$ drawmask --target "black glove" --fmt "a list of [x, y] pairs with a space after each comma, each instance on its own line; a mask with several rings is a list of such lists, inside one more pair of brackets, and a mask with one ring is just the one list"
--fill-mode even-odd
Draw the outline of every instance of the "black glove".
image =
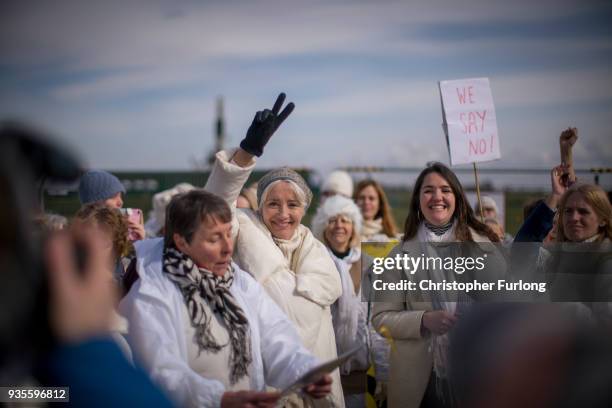
[[281, 93], [278, 97], [271, 111], [267, 109], [257, 112], [254, 119], [247, 132], [246, 136], [240, 144], [240, 147], [247, 152], [258, 157], [262, 155], [265, 146], [271, 137], [281, 124], [291, 113], [296, 105], [289, 103], [282, 112], [278, 113], [285, 99], [285, 94]]

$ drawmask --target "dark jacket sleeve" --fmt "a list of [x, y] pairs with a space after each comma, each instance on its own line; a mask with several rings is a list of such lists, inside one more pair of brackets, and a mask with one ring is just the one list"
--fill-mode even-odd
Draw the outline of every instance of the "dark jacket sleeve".
[[548, 207], [544, 202], [540, 202], [530, 214], [522, 225], [515, 237], [514, 242], [542, 242], [553, 226], [553, 221], [555, 212]]

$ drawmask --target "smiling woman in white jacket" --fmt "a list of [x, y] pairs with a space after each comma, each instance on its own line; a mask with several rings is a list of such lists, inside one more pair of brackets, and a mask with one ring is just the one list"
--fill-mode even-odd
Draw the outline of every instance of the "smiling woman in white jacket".
[[[128, 339], [136, 357], [151, 376], [180, 406], [209, 407], [273, 406], [279, 397], [278, 393], [264, 392], [266, 386], [286, 388], [319, 362], [304, 348], [294, 326], [255, 280], [231, 261], [233, 242], [231, 235], [231, 211], [222, 199], [201, 189], [175, 196], [168, 207], [166, 238], [141, 241], [137, 246], [137, 263], [139, 278], [119, 307], [131, 324]], [[321, 398], [331, 391], [331, 377], [326, 376], [303, 390], [314, 398]]]
[[[300, 175], [286, 167], [270, 172], [259, 181], [257, 195], [260, 210], [235, 209], [236, 200], [255, 165], [254, 155], [260, 156], [264, 146], [272, 134], [293, 109], [293, 103], [280, 112], [284, 97], [282, 93], [272, 110], [258, 112], [239, 149], [219, 152], [205, 188], [225, 199], [234, 213], [233, 221], [236, 235], [236, 247], [233, 259], [243, 269], [249, 271], [295, 325], [306, 348], [323, 361], [335, 358], [337, 354], [330, 307], [342, 293], [341, 281], [326, 247], [314, 237], [308, 228], [301, 224], [301, 220], [310, 202], [312, 193]], [[308, 401], [294, 401], [296, 405], [336, 406], [343, 407], [344, 402], [338, 369], [332, 375], [333, 381], [331, 397], [328, 401], [317, 401], [315, 405]]]

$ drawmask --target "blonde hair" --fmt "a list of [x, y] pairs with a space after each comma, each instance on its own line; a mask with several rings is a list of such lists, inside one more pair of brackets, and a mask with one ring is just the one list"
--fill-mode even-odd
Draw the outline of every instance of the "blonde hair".
[[566, 236], [563, 225], [564, 225], [565, 209], [568, 200], [571, 195], [578, 192], [593, 209], [595, 213], [604, 225], [597, 226], [599, 235], [598, 242], [606, 238], [612, 239], [612, 225], [611, 221], [612, 215], [612, 206], [605, 191], [599, 186], [591, 184], [581, 183], [577, 183], [568, 189], [561, 198], [559, 203], [558, 212], [559, 219], [557, 225], [557, 242], [565, 242], [569, 241]]
[[134, 249], [128, 238], [128, 225], [126, 220], [118, 209], [110, 208], [98, 203], [91, 203], [83, 206], [76, 214], [72, 221], [72, 225], [80, 223], [89, 225], [96, 224], [101, 228], [110, 232], [112, 236], [113, 246], [113, 255], [116, 262], [122, 257], [129, 255]]

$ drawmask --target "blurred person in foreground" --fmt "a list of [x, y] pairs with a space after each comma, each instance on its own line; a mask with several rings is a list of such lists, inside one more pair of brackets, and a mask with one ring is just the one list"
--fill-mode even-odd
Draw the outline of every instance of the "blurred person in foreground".
[[318, 209], [313, 221], [313, 234], [326, 245], [336, 266], [342, 282], [343, 294], [332, 306], [332, 312], [338, 355], [343, 354], [357, 346], [361, 346], [361, 350], [353, 357], [341, 366], [340, 371], [346, 406], [350, 408], [365, 407], [366, 401], [367, 370], [372, 363], [375, 367], [375, 377], [378, 391], [375, 396], [381, 403], [386, 398], [385, 391], [388, 378], [388, 360], [389, 346], [384, 338], [375, 332], [368, 319], [370, 304], [362, 300], [362, 285], [371, 285], [370, 279], [362, 283], [362, 259], [360, 234], [362, 223], [362, 218], [359, 209], [351, 199], [340, 195], [336, 195], [326, 199]]
[[[305, 213], [312, 200], [312, 193], [306, 182], [298, 173], [287, 167], [271, 170], [258, 181], [258, 210], [236, 209], [235, 205], [238, 194], [256, 165], [256, 157], [261, 156], [266, 145], [274, 133], [294, 109], [294, 104], [290, 103], [281, 111], [286, 94], [280, 94], [272, 108], [257, 112], [254, 119], [238, 149], [226, 150], [217, 153], [213, 168], [204, 189], [222, 197], [232, 209], [233, 236], [237, 245], [232, 258], [236, 263], [255, 278], [294, 324], [305, 347], [320, 360], [325, 361], [337, 358], [337, 352], [331, 313], [331, 306], [342, 294], [341, 280], [327, 249], [302, 222]], [[308, 396], [290, 401], [297, 406], [344, 406], [339, 370], [334, 370], [331, 394], [324, 400], [311, 401]]]
[[34, 222], [36, 227], [45, 232], [60, 231], [68, 226], [68, 221], [66, 217], [60, 215], [49, 213], [45, 213], [39, 215], [34, 218]]
[[543, 304], [506, 303], [502, 304], [478, 304], [457, 325], [450, 348], [451, 374], [460, 406], [474, 408], [513, 408], [517, 407], [550, 408], [568, 408], [577, 407], [604, 408], [612, 406], [612, 343], [610, 339], [612, 333], [578, 321], [555, 305]]
[[[460, 292], [457, 296], [447, 291], [430, 291], [426, 294], [419, 290], [406, 291], [389, 302], [374, 302], [372, 322], [379, 333], [389, 335], [393, 340], [390, 359], [388, 398], [389, 407], [454, 407], [455, 401], [449, 378], [448, 351], [451, 331], [472, 300]], [[448, 245], [455, 242], [472, 242], [474, 249], [486, 254], [489, 262], [505, 267], [504, 257], [490, 242], [499, 242], [498, 236], [488, 227], [477, 219], [469, 205], [463, 189], [455, 173], [442, 163], [433, 163], [424, 169], [416, 180], [405, 225], [405, 231], [402, 243], [395, 249], [401, 253], [417, 257], [424, 253], [431, 257], [442, 257], [446, 254], [456, 257], [453, 251], [457, 246]], [[433, 268], [423, 270], [429, 280], [438, 282], [456, 280], [454, 270]], [[396, 271], [389, 270], [385, 273], [391, 277], [393, 273], [411, 276], [410, 270], [400, 269]], [[494, 270], [499, 276], [506, 270]]]
[[[128, 339], [136, 358], [144, 364], [150, 374], [180, 406], [199, 407], [274, 407], [280, 396], [279, 392], [265, 392], [266, 385], [284, 389], [317, 364], [318, 360], [304, 348], [293, 325], [254, 279], [231, 260], [234, 247], [231, 210], [224, 200], [204, 190], [198, 189], [174, 196], [167, 209], [165, 238], [146, 240], [137, 244], [139, 279], [121, 302], [120, 311], [128, 318], [130, 325]], [[314, 399], [326, 396], [331, 391], [331, 376], [325, 375], [302, 389]]]
[[[41, 142], [48, 137], [22, 124], [4, 123], [0, 126], [0, 194], [3, 198], [0, 207], [0, 258], [1, 272], [0, 296], [3, 305], [0, 317], [0, 383], [4, 386], [69, 386], [70, 405], [84, 407], [137, 406], [171, 407], [169, 402], [144, 373], [132, 367], [109, 335], [116, 293], [109, 281], [108, 269], [102, 254], [97, 251], [94, 243], [97, 238], [95, 233], [84, 233], [73, 237], [66, 232], [52, 233], [43, 241], [43, 232], [36, 233], [30, 221], [38, 208], [35, 197], [35, 182], [42, 178], [67, 182], [75, 180], [80, 172], [78, 164], [70, 154], [47, 142]], [[79, 248], [89, 256], [77, 258], [75, 240], [79, 241]]]

